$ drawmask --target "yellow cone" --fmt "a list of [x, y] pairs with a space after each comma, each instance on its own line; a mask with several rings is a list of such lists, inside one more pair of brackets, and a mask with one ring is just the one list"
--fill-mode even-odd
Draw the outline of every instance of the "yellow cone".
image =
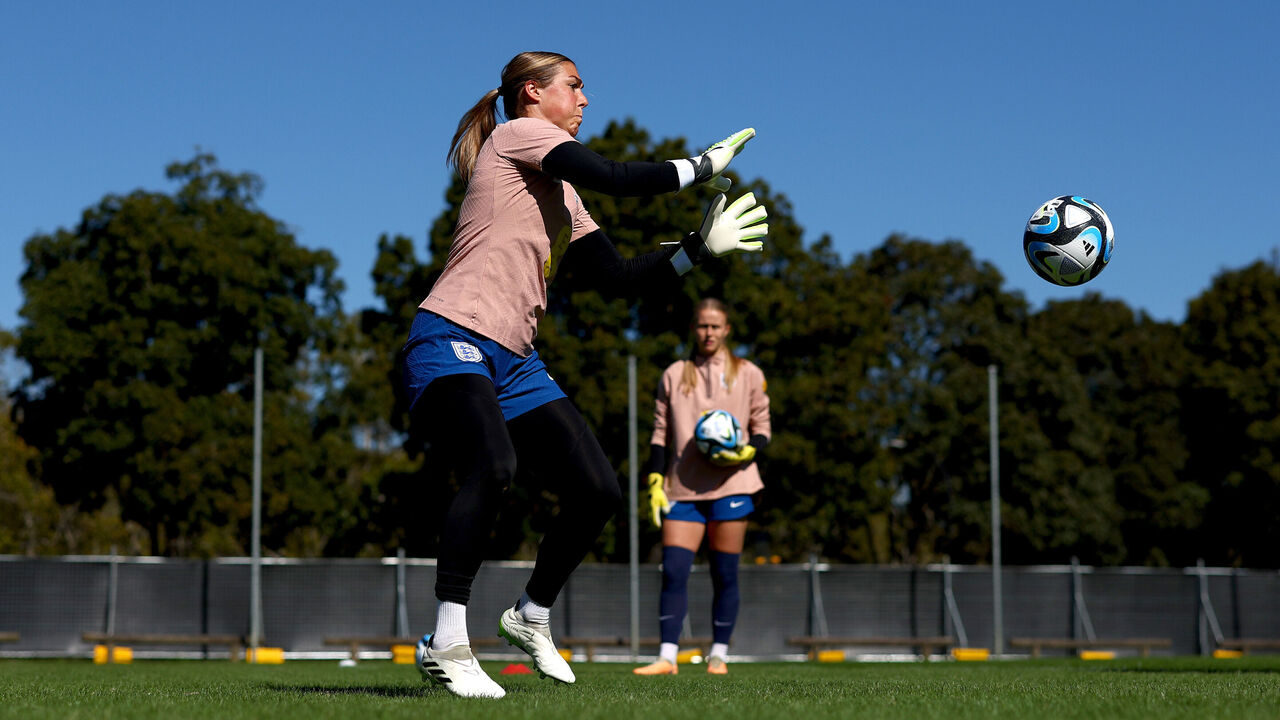
[[122, 664], [130, 664], [133, 659], [132, 649], [128, 647], [117, 646], [111, 647], [104, 645], [95, 645], [93, 655], [93, 660], [95, 664], [105, 664], [109, 663]]
[[260, 647], [255, 649], [248, 649], [246, 652], [246, 661], [250, 663], [263, 664], [280, 664], [284, 662], [283, 648], [272, 648]]
[[1080, 659], [1085, 660], [1111, 660], [1115, 658], [1115, 653], [1111, 651], [1081, 650], [1079, 654]]

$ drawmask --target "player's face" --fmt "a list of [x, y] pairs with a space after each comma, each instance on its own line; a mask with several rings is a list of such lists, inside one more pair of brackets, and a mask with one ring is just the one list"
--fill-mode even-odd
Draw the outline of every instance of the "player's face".
[[558, 74], [544, 87], [531, 83], [530, 92], [538, 101], [531, 109], [531, 114], [547, 120], [576, 137], [583, 118], [583, 109], [589, 104], [583, 91], [584, 84], [574, 63], [570, 62], [562, 62]]
[[726, 315], [718, 310], [708, 308], [699, 311], [694, 322], [694, 334], [698, 347], [698, 352], [705, 356], [711, 356], [718, 352], [724, 345], [730, 330]]

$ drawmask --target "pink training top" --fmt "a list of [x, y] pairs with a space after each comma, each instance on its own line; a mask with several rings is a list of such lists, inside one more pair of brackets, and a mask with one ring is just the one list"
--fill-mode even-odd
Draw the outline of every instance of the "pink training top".
[[542, 160], [552, 148], [575, 138], [552, 123], [538, 118], [520, 118], [498, 125], [480, 149], [461, 209], [458, 224], [444, 269], [430, 293], [420, 306], [490, 339], [524, 358], [533, 353], [532, 343], [547, 304], [546, 289], [569, 243], [598, 229], [573, 187], [541, 171]]
[[725, 377], [726, 361], [721, 352], [711, 357], [699, 356], [693, 361], [697, 368], [697, 385], [688, 396], [679, 388], [686, 360], [676, 361], [663, 372], [656, 397], [652, 444], [666, 447], [668, 452], [665, 490], [670, 501], [712, 500], [731, 495], [752, 494], [764, 488], [757, 464], [725, 467], [714, 465], [698, 450], [693, 440], [694, 427], [704, 410], [722, 409], [732, 413], [746, 431], [747, 438], [756, 435], [771, 436], [771, 422], [764, 373], [750, 361], [742, 360], [733, 387], [729, 388]]

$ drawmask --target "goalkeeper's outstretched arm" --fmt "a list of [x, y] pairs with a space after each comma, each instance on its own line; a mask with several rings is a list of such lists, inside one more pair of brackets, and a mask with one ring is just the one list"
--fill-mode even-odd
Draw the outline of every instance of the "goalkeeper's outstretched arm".
[[661, 162], [632, 161], [628, 162], [613, 161], [598, 154], [576, 141], [568, 141], [556, 146], [542, 158], [542, 170], [551, 176], [585, 188], [617, 197], [654, 195], [677, 191], [691, 185], [708, 183], [722, 193], [730, 187], [728, 179], [720, 176], [729, 163], [755, 134], [753, 129], [748, 128], [721, 141], [697, 157]]
[[756, 203], [753, 194], [747, 192], [726, 209], [724, 195], [717, 195], [708, 210], [700, 230], [690, 233], [677, 245], [628, 259], [624, 258], [602, 230], [596, 230], [569, 244], [558, 270], [571, 286], [595, 288], [609, 297], [633, 297], [656, 292], [665, 292], [683, 275], [709, 257], [724, 255], [734, 251], [759, 252], [763, 247], [763, 240], [768, 230], [766, 209]]

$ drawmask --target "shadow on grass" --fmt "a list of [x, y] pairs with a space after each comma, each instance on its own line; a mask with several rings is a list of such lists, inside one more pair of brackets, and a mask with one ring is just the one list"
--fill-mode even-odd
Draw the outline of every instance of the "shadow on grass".
[[[288, 694], [331, 696], [353, 696], [360, 695], [384, 698], [415, 698], [448, 697], [452, 695], [443, 688], [424, 684], [418, 687], [374, 686], [349, 686], [291, 685], [276, 683], [269, 683], [264, 686], [276, 692]], [[530, 688], [520, 687], [505, 687], [508, 695], [519, 695], [528, 692]], [[547, 689], [559, 689], [557, 686]]]
[[277, 692], [294, 694], [335, 696], [346, 695], [366, 695], [375, 697], [394, 698], [408, 698], [427, 697], [446, 692], [442, 689], [434, 688], [428, 686], [414, 687], [374, 686], [332, 686], [310, 685], [291, 685], [276, 683], [270, 683], [265, 686]]

